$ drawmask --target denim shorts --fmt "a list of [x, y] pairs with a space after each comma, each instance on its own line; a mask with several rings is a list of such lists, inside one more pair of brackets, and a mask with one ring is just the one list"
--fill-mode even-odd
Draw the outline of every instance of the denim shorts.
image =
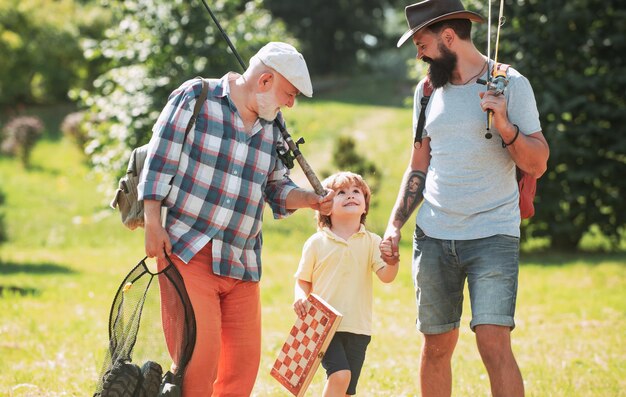
[[484, 238], [471, 240], [442, 240], [429, 237], [416, 225], [413, 247], [413, 278], [415, 287], [418, 313], [416, 324], [418, 330], [425, 334], [441, 334], [459, 327], [462, 312], [464, 284], [467, 278], [472, 315], [470, 327], [473, 331], [477, 325], [486, 324], [505, 326], [515, 328], [514, 317], [518, 285], [519, 263], [519, 237], [504, 235], [496, 235]]
[[346, 332], [336, 332], [328, 347], [326, 352], [322, 359], [322, 365], [326, 371], [327, 377], [336, 372], [342, 370], [350, 370], [351, 374], [351, 379], [345, 395], [356, 395], [356, 387], [364, 361], [367, 347], [371, 340], [371, 336]]

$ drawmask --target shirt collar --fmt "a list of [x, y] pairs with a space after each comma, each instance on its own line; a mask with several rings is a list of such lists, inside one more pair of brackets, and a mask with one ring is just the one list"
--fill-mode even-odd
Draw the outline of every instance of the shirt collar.
[[[236, 108], [230, 97], [230, 87], [229, 80], [239, 78], [240, 74], [233, 72], [227, 72], [218, 82], [213, 92], [214, 96], [220, 98], [226, 97], [234, 110]], [[266, 126], [273, 123], [273, 121], [268, 121], [261, 118], [257, 116], [257, 123], [260, 123], [262, 127]], [[257, 132], [259, 130], [255, 127], [253, 127], [253, 131]]]
[[229, 72], [222, 77], [218, 82], [213, 92], [215, 96], [221, 98], [226, 97], [230, 97], [230, 90], [229, 79], [239, 77], [239, 74], [233, 72]]
[[[334, 233], [330, 228], [326, 226], [321, 229], [321, 230], [325, 235], [332, 239], [339, 241], [345, 241], [345, 240]], [[359, 230], [354, 234], [349, 238], [352, 238], [356, 236], [364, 234], [366, 231], [364, 224], [360, 224]]]

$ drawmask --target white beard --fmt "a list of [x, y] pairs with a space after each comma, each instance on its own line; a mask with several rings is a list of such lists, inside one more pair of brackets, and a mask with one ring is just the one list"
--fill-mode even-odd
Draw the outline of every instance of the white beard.
[[279, 107], [275, 101], [273, 93], [271, 89], [270, 91], [263, 93], [257, 93], [256, 97], [258, 108], [258, 116], [263, 119], [269, 121], [273, 121], [276, 117], [279, 111]]

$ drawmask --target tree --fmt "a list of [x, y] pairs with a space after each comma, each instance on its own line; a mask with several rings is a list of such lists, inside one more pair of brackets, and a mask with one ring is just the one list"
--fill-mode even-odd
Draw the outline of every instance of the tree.
[[547, 173], [538, 182], [537, 212], [529, 229], [537, 236], [550, 236], [553, 248], [570, 250], [576, 248], [583, 235], [593, 224], [616, 245], [626, 222], [626, 201], [622, 199], [626, 186], [626, 100], [626, 4], [617, 0], [507, 0], [505, 9], [506, 23], [501, 34], [500, 61], [512, 64], [530, 80], [534, 89], [540, 112], [543, 131], [550, 145], [551, 153]]
[[[102, 5], [108, 8], [113, 16], [116, 28], [107, 29], [103, 41], [85, 41], [85, 53], [90, 59], [102, 62], [107, 70], [94, 81], [94, 89], [74, 93], [88, 109], [87, 118], [88, 141], [85, 148], [94, 167], [106, 174], [118, 175], [124, 171], [131, 149], [148, 141], [154, 124], [170, 93], [184, 81], [198, 75], [209, 77], [220, 77], [230, 70], [242, 71], [224, 40], [199, 1], [143, 0], [110, 1], [102, 0]], [[292, 41], [286, 33], [283, 24], [261, 8], [261, 1], [224, 0], [212, 5], [212, 9], [244, 60], [248, 59], [263, 45], [272, 40]]]
[[312, 73], [323, 74], [352, 72], [357, 65], [359, 58], [383, 48], [387, 48], [396, 37], [389, 38], [385, 30], [386, 13], [391, 10], [390, 1], [380, 0], [310, 0], [305, 3], [289, 0], [266, 0], [267, 7], [274, 15], [284, 20], [290, 30], [302, 42], [302, 52]]
[[11, 106], [34, 103], [49, 103], [67, 100], [67, 92], [72, 86], [79, 85], [90, 76], [79, 43], [81, 36], [100, 33], [107, 20], [106, 13], [95, 13], [92, 6], [76, 4], [73, 0], [58, 1], [48, 0], [5, 0], [0, 3], [0, 75], [2, 79], [0, 86], [0, 105], [7, 105]]

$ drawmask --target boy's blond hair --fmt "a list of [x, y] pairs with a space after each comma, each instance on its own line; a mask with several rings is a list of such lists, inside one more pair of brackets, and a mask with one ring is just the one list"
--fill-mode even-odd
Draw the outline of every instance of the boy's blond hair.
[[[371, 192], [369, 187], [361, 175], [345, 171], [343, 172], [338, 172], [326, 178], [322, 183], [323, 187], [336, 191], [342, 188], [350, 185], [354, 185], [363, 191], [365, 204], [365, 212], [361, 215], [360, 223], [364, 225], [369, 208], [371, 195]], [[327, 215], [323, 215], [316, 211], [316, 215], [317, 223], [319, 228], [328, 227], [332, 226], [331, 218]]]

